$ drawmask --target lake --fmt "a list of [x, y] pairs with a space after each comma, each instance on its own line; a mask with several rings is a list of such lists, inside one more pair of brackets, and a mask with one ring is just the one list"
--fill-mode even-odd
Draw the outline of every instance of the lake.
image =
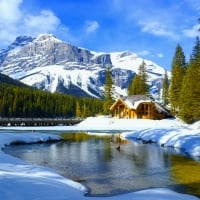
[[159, 187], [168, 188], [178, 192], [192, 194], [200, 197], [200, 163], [177, 153], [171, 148], [163, 148], [155, 144], [144, 144], [140, 141], [132, 140], [123, 140], [118, 137], [120, 133], [114, 133], [110, 135], [90, 135], [83, 133], [60, 133], [64, 140], [54, 143], [25, 144], [21, 145], [13, 145], [9, 146], [4, 149], [5, 152], [33, 164], [41, 165], [50, 167], [56, 170], [56, 172], [70, 179], [80, 182], [88, 188], [88, 196], [108, 196], [117, 195], [140, 190]]

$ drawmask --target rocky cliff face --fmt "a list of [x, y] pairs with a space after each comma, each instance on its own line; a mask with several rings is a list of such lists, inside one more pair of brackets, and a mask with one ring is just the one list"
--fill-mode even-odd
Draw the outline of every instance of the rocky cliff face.
[[[142, 63], [143, 59], [138, 57], [137, 55], [132, 52], [99, 53], [93, 52], [83, 48], [77, 47], [57, 39], [54, 35], [48, 34], [43, 34], [35, 38], [24, 36], [26, 37], [17, 37], [15, 41], [6, 49], [0, 51], [0, 72], [10, 76], [11, 77], [19, 80], [29, 85], [38, 87], [40, 89], [47, 90], [53, 92], [62, 92], [73, 95], [80, 96], [87, 96], [102, 97], [103, 91], [103, 86], [105, 82], [106, 66], [111, 66], [113, 80], [115, 85], [115, 95], [126, 95], [126, 90], [127, 86], [134, 76], [137, 71], [139, 65]], [[160, 89], [164, 73], [164, 69], [150, 61], [144, 60], [147, 66], [149, 77], [149, 83], [153, 96], [157, 95]]]

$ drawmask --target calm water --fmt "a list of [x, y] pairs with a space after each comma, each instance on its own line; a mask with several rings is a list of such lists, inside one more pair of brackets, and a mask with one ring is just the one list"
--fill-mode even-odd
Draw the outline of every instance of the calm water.
[[[107, 196], [121, 194], [149, 188], [162, 187], [168, 188], [178, 192], [193, 194], [200, 197], [200, 163], [183, 156], [178, 155], [171, 151], [161, 148], [155, 144], [143, 144], [137, 141], [129, 140], [121, 140], [117, 137], [105, 136], [104, 137], [90, 136], [82, 133], [62, 134], [62, 135], [65, 140], [60, 142], [43, 144], [21, 145], [13, 145], [6, 148], [5, 152], [13, 155], [34, 164], [48, 166], [55, 169], [60, 174], [71, 179], [78, 181], [88, 187], [90, 196]], [[120, 150], [116, 149], [120, 143]]]

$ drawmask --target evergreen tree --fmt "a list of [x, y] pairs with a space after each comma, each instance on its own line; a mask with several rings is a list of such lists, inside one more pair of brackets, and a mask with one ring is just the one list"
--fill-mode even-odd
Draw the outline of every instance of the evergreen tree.
[[149, 93], [149, 87], [147, 83], [148, 77], [147, 73], [146, 66], [145, 62], [143, 61], [141, 65], [140, 65], [138, 69], [138, 73], [133, 79], [129, 85], [128, 88], [128, 94], [131, 95], [147, 95], [148, 97]]
[[138, 74], [141, 78], [141, 87], [140, 85], [142, 93], [146, 95], [149, 95], [149, 87], [147, 83], [148, 78], [146, 66], [145, 62], [143, 61], [141, 65], [139, 67], [139, 72]]
[[190, 123], [200, 120], [200, 83], [199, 79], [200, 75], [200, 45], [199, 38], [197, 38], [196, 41], [192, 54], [189, 65], [186, 72], [184, 79], [182, 88], [181, 93], [180, 110], [179, 115], [185, 122]]
[[195, 45], [192, 52], [192, 57], [191, 61], [195, 63], [195, 65], [199, 65], [200, 68], [200, 40], [198, 36], [196, 39]]
[[105, 90], [104, 93], [104, 99], [105, 97], [104, 101], [103, 110], [104, 114], [109, 114], [111, 105], [113, 104], [113, 98], [112, 100], [113, 92], [113, 82], [112, 77], [111, 70], [110, 66], [108, 66], [106, 72], [106, 77], [104, 89]]
[[82, 110], [82, 116], [81, 114], [82, 118], [86, 118], [88, 115], [87, 109], [88, 111], [86, 104], [84, 103]]
[[143, 91], [142, 93], [140, 85], [141, 83], [141, 78], [140, 76], [136, 74], [134, 78], [132, 80], [128, 87], [128, 95], [132, 95], [143, 94]]
[[76, 117], [81, 117], [81, 110], [79, 102], [77, 100], [76, 105]]
[[184, 53], [180, 45], [178, 44], [176, 48], [172, 63], [172, 72], [170, 90], [169, 89], [170, 96], [169, 94], [170, 99], [171, 111], [172, 113], [177, 114], [179, 110], [180, 93], [181, 91], [183, 79], [185, 71], [186, 64], [185, 59]]
[[162, 86], [162, 99], [163, 105], [165, 105], [166, 106], [169, 102], [169, 81], [166, 69], [165, 72], [165, 73]]

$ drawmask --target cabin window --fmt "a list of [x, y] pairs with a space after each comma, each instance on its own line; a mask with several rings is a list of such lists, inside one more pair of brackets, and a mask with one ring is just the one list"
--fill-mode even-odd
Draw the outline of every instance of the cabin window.
[[145, 110], [145, 114], [148, 115], [148, 104], [146, 104], [145, 107], [146, 107]]
[[141, 115], [150, 115], [151, 111], [151, 105], [147, 104], [141, 104], [141, 109], [139, 113]]

